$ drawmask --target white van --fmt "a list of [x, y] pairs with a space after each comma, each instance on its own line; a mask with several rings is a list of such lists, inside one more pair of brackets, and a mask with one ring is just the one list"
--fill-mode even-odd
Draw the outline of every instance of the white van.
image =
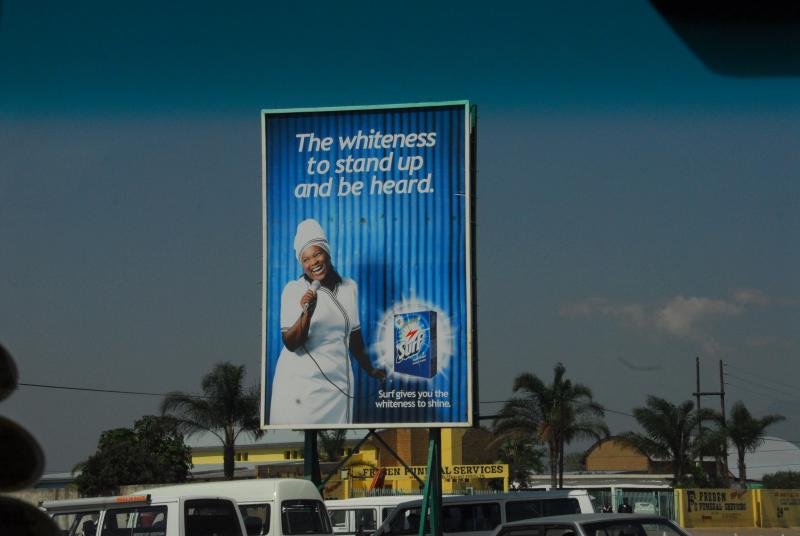
[[[51, 516], [61, 529], [64, 536], [212, 536], [246, 536], [321, 535], [332, 536], [329, 520], [320, 494], [311, 482], [297, 479], [258, 479], [236, 481], [184, 484], [139, 491], [136, 496], [110, 497], [64, 501], [49, 501], [41, 505]], [[241, 532], [217, 529], [216, 520], [207, 520], [205, 525], [192, 523], [189, 510], [182, 516], [182, 511], [195, 503], [189, 502], [198, 499], [223, 501], [228, 506], [232, 505], [233, 511], [241, 526]], [[164, 515], [153, 516], [149, 507], [177, 503], [173, 508], [157, 510]], [[133, 510], [128, 519], [114, 520], [112, 514], [118, 514], [125, 508]], [[113, 530], [123, 526], [127, 529], [123, 533]]]
[[416, 499], [421, 499], [421, 495], [396, 495], [392, 496], [361, 497], [359, 498], [326, 500], [325, 504], [330, 518], [332, 527], [335, 534], [367, 534], [374, 533], [382, 522], [386, 520], [388, 516], [397, 505]]
[[313, 483], [305, 479], [258, 479], [186, 484], [146, 490], [140, 493], [170, 493], [217, 494], [235, 499], [243, 517], [247, 536], [332, 535], [330, 522], [321, 495]]
[[[463, 496], [443, 496], [443, 533], [462, 536], [487, 536], [499, 525], [513, 521], [549, 516], [569, 514], [594, 513], [594, 508], [590, 497], [586, 490], [560, 490], [556, 491], [526, 492]], [[391, 536], [416, 535], [419, 531], [421, 500], [415, 500], [398, 505], [380, 527], [375, 536]]]
[[212, 536], [245, 536], [243, 519], [234, 499], [216, 496], [160, 494], [143, 494], [139, 495], [42, 502], [40, 506], [53, 520], [64, 536]]

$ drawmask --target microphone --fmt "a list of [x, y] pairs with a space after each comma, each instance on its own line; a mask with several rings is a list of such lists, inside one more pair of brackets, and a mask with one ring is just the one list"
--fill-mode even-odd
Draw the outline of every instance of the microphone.
[[[311, 284], [311, 290], [312, 290], [316, 293], [318, 289], [319, 289], [321, 285], [320, 281], [316, 280], [313, 280]], [[303, 313], [307, 312], [308, 308], [309, 308], [310, 302], [303, 305]]]

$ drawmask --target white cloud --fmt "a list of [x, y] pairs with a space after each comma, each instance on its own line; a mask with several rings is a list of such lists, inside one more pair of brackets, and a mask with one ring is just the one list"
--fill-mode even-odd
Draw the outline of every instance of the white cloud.
[[567, 317], [583, 317], [600, 316], [615, 319], [621, 324], [645, 329], [649, 329], [681, 339], [696, 342], [706, 353], [714, 353], [719, 349], [719, 345], [712, 333], [713, 325], [723, 319], [740, 316], [746, 313], [748, 309], [757, 306], [767, 306], [775, 301], [758, 289], [741, 288], [732, 292], [730, 298], [726, 299], [679, 295], [670, 298], [658, 305], [652, 305], [632, 303], [615, 303], [605, 298], [593, 298], [585, 301], [565, 305], [560, 308], [560, 315]]
[[774, 336], [762, 336], [760, 337], [751, 337], [747, 339], [746, 344], [751, 347], [757, 348], [762, 347], [772, 346], [780, 343], [780, 339]]
[[656, 310], [654, 315], [656, 327], [666, 332], [679, 336], [689, 336], [696, 330], [699, 323], [710, 318], [722, 316], [735, 316], [744, 313], [744, 307], [736, 303], [723, 300], [706, 298], [677, 296], [671, 299], [662, 307]]
[[708, 330], [708, 322], [714, 318], [741, 315], [744, 311], [744, 307], [739, 304], [723, 300], [706, 298], [677, 296], [671, 299], [654, 313], [654, 327], [676, 337], [696, 341], [706, 352], [713, 353], [720, 347]]
[[597, 315], [614, 318], [623, 323], [639, 327], [643, 327], [646, 321], [644, 308], [638, 304], [614, 304], [603, 298], [594, 298], [587, 301], [565, 305], [560, 308], [560, 315], [568, 317], [591, 316]]
[[743, 288], [734, 291], [733, 296], [733, 300], [742, 305], [762, 305], [760, 306], [770, 305], [771, 299], [760, 290]]

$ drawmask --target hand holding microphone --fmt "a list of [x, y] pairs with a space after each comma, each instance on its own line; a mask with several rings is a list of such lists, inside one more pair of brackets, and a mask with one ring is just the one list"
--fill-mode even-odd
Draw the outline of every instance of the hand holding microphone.
[[301, 304], [303, 313], [306, 313], [310, 307], [316, 306], [317, 292], [321, 285], [318, 280], [312, 281], [310, 290], [306, 291], [301, 300]]

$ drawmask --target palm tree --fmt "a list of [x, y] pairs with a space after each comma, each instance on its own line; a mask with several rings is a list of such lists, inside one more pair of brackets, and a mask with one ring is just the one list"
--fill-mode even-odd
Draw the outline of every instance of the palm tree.
[[645, 434], [630, 432], [620, 435], [619, 439], [651, 458], [671, 460], [673, 472], [673, 482], [676, 486], [683, 480], [694, 456], [701, 446], [694, 434], [700, 421], [715, 419], [716, 412], [707, 408], [696, 411], [693, 402], [688, 400], [676, 405], [664, 399], [650, 395], [646, 400], [646, 407], [635, 408], [633, 412], [634, 418], [644, 430]]
[[509, 481], [517, 484], [523, 488], [527, 487], [531, 472], [541, 472], [544, 468], [542, 461], [545, 451], [541, 448], [537, 438], [530, 434], [516, 435], [511, 434], [502, 437], [497, 453], [499, 462], [509, 465]]
[[322, 430], [318, 431], [318, 436], [322, 458], [323, 460], [331, 462], [337, 461], [341, 456], [341, 451], [343, 451], [346, 440], [347, 429], [337, 429], [328, 431]]
[[495, 424], [494, 431], [498, 437], [527, 435], [532, 436], [541, 441], [547, 446], [550, 464], [551, 487], [563, 487], [563, 462], [565, 445], [578, 438], [591, 438], [598, 439], [608, 435], [608, 428], [601, 420], [604, 415], [602, 407], [593, 401], [591, 391], [588, 387], [565, 378], [566, 368], [559, 362], [554, 369], [554, 378], [552, 384], [547, 385], [533, 373], [523, 373], [514, 380], [513, 389], [515, 393], [522, 392], [524, 396], [511, 399], [505, 403]]
[[726, 425], [729, 438], [737, 450], [737, 459], [740, 483], [746, 484], [746, 473], [745, 456], [746, 452], [754, 452], [764, 441], [765, 429], [775, 423], [782, 421], [786, 418], [779, 414], [770, 414], [759, 419], [752, 416], [750, 412], [741, 401], [737, 401], [732, 407], [731, 416]]
[[203, 377], [201, 385], [203, 396], [198, 396], [176, 391], [167, 394], [161, 405], [162, 416], [169, 414], [176, 419], [178, 429], [187, 436], [201, 432], [209, 432], [222, 441], [225, 479], [232, 479], [234, 472], [234, 456], [236, 439], [243, 433], [259, 438], [264, 433], [260, 428], [259, 390], [255, 385], [245, 390], [243, 383], [246, 368], [226, 362], [216, 364], [210, 373]]

